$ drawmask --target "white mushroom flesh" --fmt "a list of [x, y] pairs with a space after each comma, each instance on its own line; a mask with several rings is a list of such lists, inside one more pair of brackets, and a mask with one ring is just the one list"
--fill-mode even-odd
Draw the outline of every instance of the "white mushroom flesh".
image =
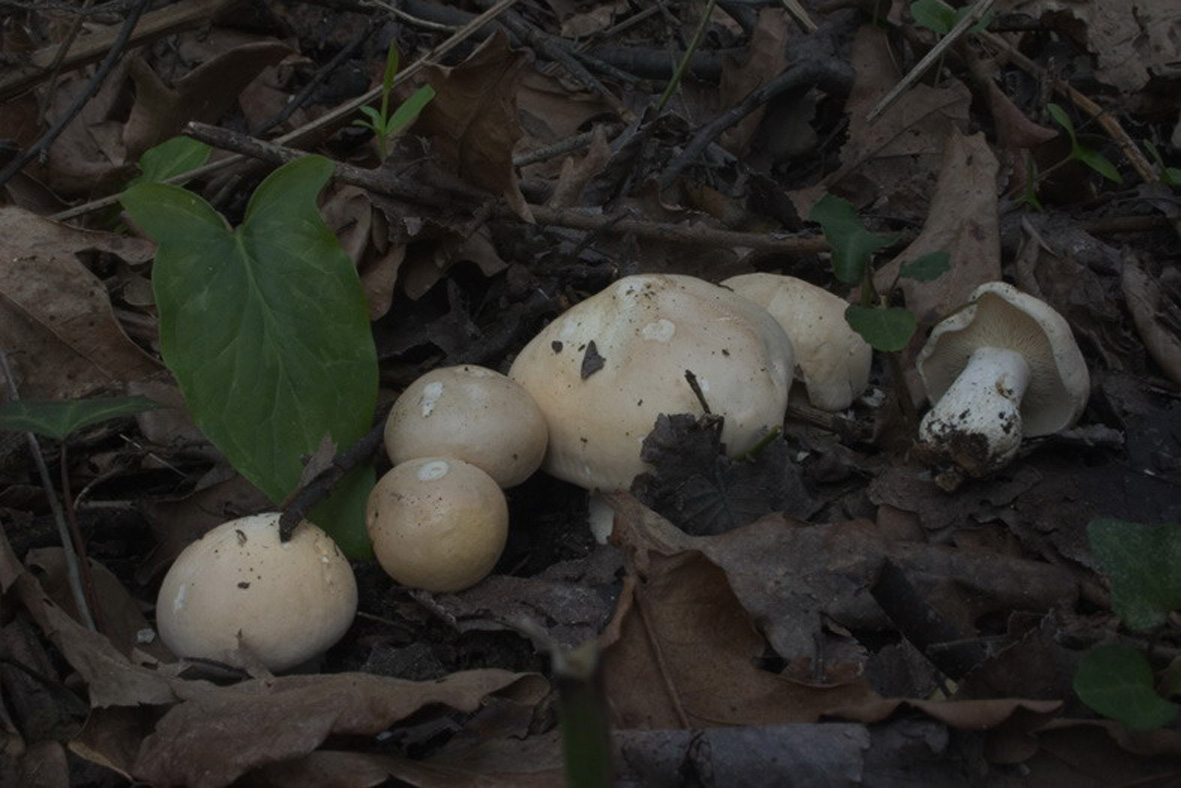
[[1008, 464], [1016, 454], [1021, 444], [1023, 428], [1020, 406], [1030, 379], [1030, 367], [1021, 353], [999, 348], [984, 347], [973, 351], [964, 370], [922, 421], [919, 432], [921, 442], [943, 446], [961, 468], [972, 476], [982, 476]]

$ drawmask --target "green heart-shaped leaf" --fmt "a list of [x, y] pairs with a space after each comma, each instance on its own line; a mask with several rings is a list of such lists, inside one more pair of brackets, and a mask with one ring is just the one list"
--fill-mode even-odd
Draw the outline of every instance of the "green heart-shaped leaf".
[[1108, 518], [1091, 520], [1087, 527], [1088, 539], [1092, 552], [1112, 581], [1112, 609], [1131, 630], [1147, 631], [1163, 624], [1172, 610], [1181, 607], [1181, 524], [1172, 523], [1154, 526]]
[[138, 162], [141, 174], [129, 182], [128, 186], [144, 183], [158, 183], [201, 166], [207, 161], [212, 150], [209, 145], [187, 137], [177, 136], [159, 144], [143, 153]]
[[132, 415], [161, 407], [159, 403], [141, 396], [74, 400], [25, 400], [11, 401], [0, 404], [0, 429], [5, 430], [33, 432], [38, 435], [63, 440], [72, 433], [87, 426], [117, 417]]
[[[251, 198], [242, 226], [232, 231], [206, 201], [183, 189], [159, 184], [134, 186], [121, 197], [126, 211], [159, 243], [152, 278], [160, 320], [161, 353], [176, 377], [194, 421], [239, 471], [276, 503], [297, 487], [305, 457], [313, 453], [326, 433], [341, 447], [348, 447], [368, 431], [373, 417], [377, 392], [377, 362], [364, 297], [356, 270], [317, 211], [315, 199], [334, 169], [325, 157], [307, 156], [283, 166], [265, 179]], [[317, 521], [351, 554], [367, 542], [356, 502], [342, 501], [335, 507], [349, 522]]]
[[858, 305], [850, 305], [845, 312], [846, 322], [876, 350], [887, 352], [900, 351], [906, 347], [917, 328], [917, 320], [912, 313], [902, 307], [865, 307]]
[[950, 269], [950, 253], [940, 251], [926, 254], [914, 260], [902, 264], [899, 273], [900, 278], [907, 278], [919, 281], [931, 281], [937, 278]]
[[832, 248], [832, 263], [835, 276], [844, 283], [852, 284], [860, 281], [874, 252], [892, 242], [892, 238], [879, 236], [866, 230], [859, 220], [853, 207], [847, 200], [827, 194], [815, 203], [809, 215], [809, 220], [820, 224], [826, 239]]
[[1152, 669], [1145, 656], [1132, 646], [1119, 644], [1091, 648], [1081, 659], [1073, 684], [1076, 694], [1091, 709], [1130, 728], [1147, 730], [1159, 728], [1171, 722], [1177, 715], [1178, 707], [1160, 697], [1154, 690]]

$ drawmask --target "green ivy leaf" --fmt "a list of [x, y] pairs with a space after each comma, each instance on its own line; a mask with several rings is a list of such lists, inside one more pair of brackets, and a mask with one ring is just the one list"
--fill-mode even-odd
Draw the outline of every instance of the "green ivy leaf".
[[887, 352], [900, 351], [906, 347], [917, 328], [917, 320], [912, 313], [902, 307], [866, 307], [858, 305], [851, 305], [846, 308], [845, 317], [848, 325], [876, 350]]
[[907, 278], [919, 281], [931, 281], [939, 277], [950, 269], [950, 253], [940, 251], [926, 254], [914, 260], [902, 264], [899, 273], [899, 278]]
[[170, 139], [144, 152], [137, 163], [142, 173], [128, 182], [128, 187], [143, 183], [158, 183], [206, 164], [212, 150], [209, 145], [187, 137], [179, 136]]
[[911, 15], [915, 22], [941, 36], [946, 35], [957, 22], [957, 15], [955, 10], [939, 0], [916, 0], [910, 7]]
[[1158, 696], [1153, 687], [1153, 674], [1150, 664], [1140, 651], [1130, 645], [1116, 644], [1093, 648], [1082, 657], [1073, 684], [1075, 692], [1084, 703], [1093, 710], [1130, 728], [1141, 730], [1156, 729], [1170, 723], [1177, 715], [1178, 707]]
[[1153, 526], [1110, 518], [1091, 520], [1087, 527], [1088, 540], [1093, 553], [1111, 580], [1113, 612], [1132, 630], [1147, 631], [1163, 624], [1171, 611], [1181, 606], [1181, 524], [1173, 523]]
[[859, 220], [851, 203], [834, 195], [827, 194], [815, 203], [809, 215], [809, 220], [820, 224], [826, 239], [832, 248], [832, 263], [835, 276], [843, 283], [852, 284], [860, 281], [874, 252], [892, 242], [893, 238], [879, 236], [866, 230]]
[[[277, 503], [299, 484], [303, 457], [313, 453], [326, 433], [341, 447], [351, 445], [368, 431], [374, 414], [377, 391], [377, 362], [364, 297], [356, 270], [317, 211], [315, 199], [333, 171], [332, 161], [311, 155], [282, 166], [263, 181], [250, 200], [242, 225], [233, 231], [203, 199], [178, 187], [140, 184], [122, 196], [123, 207], [158, 243], [152, 281], [160, 318], [160, 343], [164, 360], [175, 375], [195, 422], [239, 471]], [[341, 545], [364, 543], [364, 520], [355, 516], [358, 502], [343, 500], [353, 493], [339, 491], [328, 500], [343, 519], [316, 519]]]
[[141, 396], [72, 400], [26, 400], [11, 401], [0, 404], [0, 430], [31, 432], [41, 436], [62, 440], [79, 429], [113, 418], [132, 415], [161, 407], [159, 403]]

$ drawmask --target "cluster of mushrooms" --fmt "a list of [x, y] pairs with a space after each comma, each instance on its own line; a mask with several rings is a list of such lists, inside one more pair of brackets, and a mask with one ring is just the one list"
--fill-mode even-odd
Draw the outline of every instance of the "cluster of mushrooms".
[[[519, 353], [507, 375], [472, 365], [436, 369], [414, 382], [395, 402], [385, 428], [385, 445], [394, 467], [377, 483], [368, 500], [367, 525], [378, 561], [391, 578], [406, 586], [436, 592], [457, 591], [477, 583], [493, 569], [506, 543], [509, 514], [502, 489], [521, 483], [538, 469], [588, 490], [626, 489], [645, 468], [640, 445], [660, 414], [712, 412], [723, 417], [722, 441], [732, 457], [746, 452], [783, 421], [793, 380], [799, 380], [811, 406], [828, 411], [846, 410], [868, 385], [872, 350], [844, 321], [845, 300], [797, 278], [762, 273], [735, 277], [717, 285], [683, 274], [627, 276], [557, 317]], [[1087, 369], [1065, 320], [1048, 305], [1001, 282], [977, 287], [967, 305], [936, 326], [918, 358], [918, 370], [934, 406], [920, 424], [919, 441], [943, 480], [986, 476], [1013, 460], [1024, 436], [1051, 434], [1075, 423], [1090, 393]], [[347, 561], [319, 528], [304, 522], [289, 542], [279, 543], [276, 513], [225, 523], [182, 552], [163, 583], [158, 602], [159, 634], [176, 654], [231, 661], [242, 646], [272, 670], [288, 669], [321, 652], [343, 635], [356, 609], [356, 586]], [[230, 622], [216, 626], [206, 623], [215, 611], [229, 612]]]

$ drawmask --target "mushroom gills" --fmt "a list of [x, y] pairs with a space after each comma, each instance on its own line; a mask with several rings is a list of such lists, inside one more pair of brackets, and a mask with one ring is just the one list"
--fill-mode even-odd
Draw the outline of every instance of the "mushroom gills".
[[982, 477], [1008, 464], [1016, 455], [1022, 440], [1021, 402], [1030, 381], [1030, 366], [1019, 352], [995, 347], [982, 347], [973, 351], [964, 369], [921, 422], [919, 436], [921, 443], [938, 447], [948, 460], [970, 476]]

